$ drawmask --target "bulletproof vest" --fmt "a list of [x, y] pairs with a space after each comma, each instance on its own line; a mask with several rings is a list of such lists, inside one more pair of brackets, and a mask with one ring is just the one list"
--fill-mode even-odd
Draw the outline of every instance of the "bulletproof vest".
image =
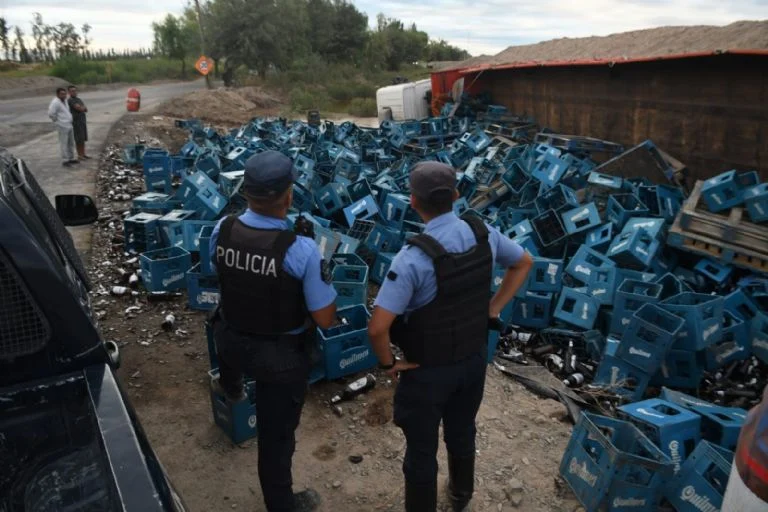
[[402, 349], [407, 360], [426, 366], [444, 365], [460, 361], [476, 354], [487, 354], [488, 319], [493, 260], [488, 238], [488, 230], [479, 218], [467, 215], [463, 220], [469, 224], [478, 243], [471, 249], [462, 253], [448, 253], [440, 243], [429, 235], [421, 234], [411, 239], [408, 243], [421, 249], [433, 261], [437, 286], [436, 298], [426, 305], [408, 314], [397, 317], [390, 331], [391, 341]]
[[223, 319], [235, 330], [247, 334], [275, 334], [284, 333], [304, 326], [308, 318], [303, 290], [302, 281], [291, 276], [283, 270], [283, 262], [289, 248], [297, 237], [289, 230], [272, 230], [252, 228], [247, 226], [234, 216], [229, 216], [222, 223], [217, 241], [215, 260], [221, 291], [221, 310]]

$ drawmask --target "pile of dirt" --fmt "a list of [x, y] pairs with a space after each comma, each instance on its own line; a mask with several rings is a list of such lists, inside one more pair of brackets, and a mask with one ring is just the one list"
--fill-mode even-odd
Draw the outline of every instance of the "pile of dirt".
[[642, 57], [657, 57], [676, 54], [741, 49], [768, 49], [768, 21], [739, 21], [726, 26], [673, 26], [627, 32], [600, 37], [572, 38], [560, 38], [535, 44], [510, 47], [495, 56], [490, 63], [495, 64], [536, 61], [561, 61], [614, 58], [618, 60]]
[[277, 115], [282, 105], [281, 101], [276, 97], [257, 87], [246, 87], [237, 89], [223, 88], [196, 91], [168, 101], [158, 107], [158, 112], [168, 116], [184, 119], [197, 118], [207, 122], [214, 123], [241, 124], [257, 116], [270, 115]]
[[61, 87], [65, 87], [70, 84], [61, 78], [49, 76], [30, 76], [28, 77], [0, 77], [0, 100], [5, 99], [11, 99], [25, 97], [32, 97], [42, 95], [49, 95], [53, 98], [56, 88]]

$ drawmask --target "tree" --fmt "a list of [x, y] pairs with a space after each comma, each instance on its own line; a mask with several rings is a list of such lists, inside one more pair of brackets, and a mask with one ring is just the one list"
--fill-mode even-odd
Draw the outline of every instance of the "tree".
[[5, 18], [0, 17], [0, 43], [2, 47], [5, 54], [5, 58], [7, 61], [10, 57], [10, 42], [9, 38], [10, 26], [7, 22]]
[[471, 55], [466, 51], [449, 44], [441, 39], [439, 40], [433, 40], [427, 45], [425, 59], [428, 61], [455, 61], [468, 59]]
[[28, 63], [32, 62], [32, 58], [25, 45], [23, 35], [24, 35], [22, 29], [18, 26], [15, 27], [16, 43], [19, 49], [19, 61], [22, 63]]
[[169, 13], [161, 24], [153, 23], [152, 26], [154, 33], [154, 48], [156, 52], [170, 59], [179, 60], [181, 63], [181, 74], [183, 78], [186, 72], [185, 65], [185, 59], [187, 55], [188, 46], [185, 40], [185, 34], [179, 19]]
[[88, 23], [84, 23], [81, 28], [82, 34], [83, 39], [82, 44], [80, 49], [84, 57], [91, 42], [88, 36], [92, 27]]

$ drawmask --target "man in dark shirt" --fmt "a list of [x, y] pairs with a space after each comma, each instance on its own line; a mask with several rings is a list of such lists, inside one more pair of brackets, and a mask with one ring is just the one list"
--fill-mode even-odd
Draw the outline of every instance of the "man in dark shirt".
[[88, 110], [83, 101], [77, 96], [77, 88], [74, 86], [69, 86], [68, 90], [69, 96], [68, 103], [73, 119], [73, 128], [76, 147], [79, 159], [90, 159], [91, 157], [85, 154], [85, 143], [88, 139], [87, 134], [86, 114]]

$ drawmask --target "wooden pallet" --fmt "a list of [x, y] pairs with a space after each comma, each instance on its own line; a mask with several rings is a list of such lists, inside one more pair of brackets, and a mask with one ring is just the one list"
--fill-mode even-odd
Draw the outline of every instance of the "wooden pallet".
[[728, 214], [710, 213], [701, 202], [701, 194], [704, 182], [698, 180], [692, 192], [679, 213], [680, 227], [686, 231], [725, 241], [730, 244], [761, 253], [768, 254], [768, 227], [753, 223], [746, 218], [744, 209], [740, 207], [732, 208]]
[[669, 230], [668, 243], [683, 250], [710, 257], [749, 270], [762, 273], [768, 273], [768, 229], [743, 219], [743, 209], [734, 207], [728, 216], [704, 211], [698, 208], [703, 182], [699, 181]]

